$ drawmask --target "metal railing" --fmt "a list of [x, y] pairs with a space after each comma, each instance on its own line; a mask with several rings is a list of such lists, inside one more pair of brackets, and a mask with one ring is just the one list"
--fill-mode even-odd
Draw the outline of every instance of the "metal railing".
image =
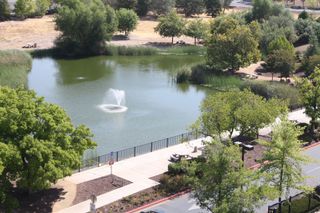
[[118, 151], [113, 152], [99, 156], [88, 159], [83, 160], [81, 165], [78, 170], [78, 172], [91, 168], [101, 166], [107, 164], [111, 159], [116, 162], [141, 155], [172, 146], [188, 141], [201, 138], [203, 135], [197, 132], [187, 132], [189, 133], [185, 133], [155, 141], [141, 145], [136, 146]]
[[[285, 200], [281, 201], [281, 209], [281, 213], [301, 213], [308, 212], [314, 210], [319, 207], [320, 207], [320, 196], [316, 192], [308, 194], [302, 192], [293, 196], [290, 196], [288, 200]], [[268, 213], [280, 213], [280, 212], [279, 208], [280, 202], [278, 202], [270, 206], [268, 206]]]

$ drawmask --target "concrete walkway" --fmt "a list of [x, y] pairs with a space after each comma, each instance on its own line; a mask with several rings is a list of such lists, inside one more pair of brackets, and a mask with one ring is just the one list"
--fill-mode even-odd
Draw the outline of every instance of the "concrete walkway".
[[[117, 162], [113, 166], [113, 174], [124, 179], [128, 180], [132, 183], [117, 189], [98, 196], [96, 206], [98, 208], [104, 206], [145, 189], [158, 185], [159, 183], [148, 178], [150, 178], [162, 174], [167, 171], [168, 166], [170, 162], [168, 160], [172, 154], [176, 153], [179, 154], [187, 154], [194, 156], [201, 154], [201, 152], [193, 153], [194, 146], [201, 147], [202, 145], [201, 139], [196, 140], [174, 146], [136, 157]], [[110, 166], [107, 165], [77, 173], [62, 180], [76, 185], [77, 184], [99, 178], [110, 174]], [[64, 213], [72, 213], [70, 212], [84, 213], [89, 211], [90, 204], [90, 200], [88, 200], [61, 210], [54, 208], [55, 212]]]
[[[192, 156], [197, 156], [201, 154], [201, 152], [193, 153], [195, 145], [199, 148], [203, 146], [202, 141], [204, 139], [199, 139], [185, 143], [184, 143], [132, 158], [117, 162], [113, 166], [113, 174], [129, 181], [132, 183], [117, 189], [98, 196], [96, 206], [98, 208], [104, 206], [145, 189], [158, 185], [159, 183], [150, 179], [152, 177], [162, 174], [167, 171], [168, 166], [170, 162], [168, 160], [172, 154], [176, 153], [179, 154], [188, 154]], [[77, 173], [60, 181], [75, 185], [105, 176], [110, 175], [110, 166], [106, 165], [99, 167]], [[90, 204], [90, 200], [88, 200], [64, 209], [63, 210], [63, 205], [56, 204], [54, 207], [54, 212], [65, 213], [84, 213], [89, 212]], [[304, 110], [299, 110], [289, 113], [289, 120], [296, 120], [300, 122], [308, 122], [310, 119], [304, 114]], [[260, 134], [267, 134], [271, 131], [271, 127], [267, 127], [260, 130]]]

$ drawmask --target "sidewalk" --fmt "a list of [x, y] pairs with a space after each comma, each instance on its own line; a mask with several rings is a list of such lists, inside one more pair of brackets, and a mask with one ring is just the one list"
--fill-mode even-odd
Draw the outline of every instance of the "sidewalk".
[[[132, 158], [117, 162], [113, 166], [113, 174], [129, 181], [133, 183], [117, 189], [103, 194], [97, 197], [96, 208], [102, 207], [122, 198], [133, 194], [148, 188], [158, 185], [159, 183], [150, 179], [152, 177], [162, 174], [167, 171], [168, 166], [170, 162], [168, 160], [172, 154], [188, 154], [192, 156], [198, 156], [202, 152], [192, 153], [196, 145], [199, 148], [203, 146], [201, 141], [204, 139], [199, 139], [184, 143]], [[110, 175], [110, 167], [106, 165], [74, 174], [72, 176], [64, 178], [61, 182], [74, 185], [95, 179], [105, 176]], [[90, 200], [88, 200], [64, 209], [62, 204], [58, 202], [54, 207], [54, 212], [65, 213], [84, 213], [89, 212], [90, 204]], [[304, 114], [304, 110], [297, 110], [289, 113], [289, 120], [296, 120], [300, 122], [308, 122], [309, 118]], [[271, 130], [270, 126], [260, 130], [260, 134], [268, 134]]]
[[[98, 196], [97, 199], [96, 208], [104, 206], [140, 191], [158, 185], [159, 183], [148, 178], [150, 178], [163, 173], [167, 171], [168, 166], [170, 162], [168, 160], [172, 154], [176, 153], [179, 154], [187, 154], [194, 156], [201, 154], [201, 152], [193, 153], [194, 146], [201, 147], [203, 146], [201, 140], [203, 139], [198, 139], [193, 141], [188, 142], [146, 154], [136, 157], [117, 162], [113, 166], [113, 174], [129, 181], [132, 183], [125, 186]], [[65, 178], [62, 180], [75, 185], [81, 183], [105, 176], [110, 175], [110, 168], [107, 164], [103, 166], [77, 173]], [[54, 208], [54, 212], [65, 213], [70, 213], [74, 212], [81, 213], [89, 212], [90, 200], [88, 200], [61, 210]]]

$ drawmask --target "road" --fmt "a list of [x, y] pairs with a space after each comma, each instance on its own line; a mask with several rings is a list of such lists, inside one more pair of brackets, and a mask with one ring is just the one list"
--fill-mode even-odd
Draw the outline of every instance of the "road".
[[[186, 194], [173, 200], [171, 200], [153, 207], [143, 210], [144, 211], [152, 210], [161, 213], [206, 213], [209, 211], [201, 210], [200, 208], [196, 203], [194, 199], [190, 198], [190, 194]], [[313, 159], [314, 161], [303, 166], [303, 173], [307, 176], [306, 183], [310, 186], [316, 186], [320, 184], [320, 145], [310, 148], [304, 151], [305, 154]], [[258, 213], [266, 213], [267, 211], [268, 205], [274, 204], [277, 201], [268, 201], [267, 203], [255, 211]], [[291, 195], [297, 194], [299, 192], [295, 190], [291, 191]]]

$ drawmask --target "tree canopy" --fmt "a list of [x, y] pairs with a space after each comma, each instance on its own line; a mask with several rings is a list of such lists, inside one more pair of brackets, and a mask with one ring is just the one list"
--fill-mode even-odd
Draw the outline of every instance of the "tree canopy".
[[59, 179], [71, 174], [75, 169], [79, 168], [81, 161], [81, 157], [86, 149], [92, 148], [96, 145], [92, 140], [92, 135], [89, 129], [82, 125], [74, 127], [70, 119], [62, 108], [56, 105], [45, 102], [43, 98], [37, 97], [34, 92], [22, 89], [17, 90], [1, 87], [0, 90], [0, 171], [0, 197], [0, 201], [6, 203], [10, 202], [7, 196], [14, 183], [18, 189], [25, 190], [31, 192], [48, 188]]
[[222, 8], [220, 0], [204, 0], [204, 2], [206, 9], [206, 13], [211, 16], [214, 17], [218, 16], [222, 10]]
[[161, 36], [166, 37], [171, 37], [172, 39], [172, 45], [174, 37], [180, 37], [183, 33], [185, 23], [183, 19], [180, 17], [178, 15], [175, 11], [171, 11], [168, 15], [160, 17], [159, 22], [155, 29], [155, 32], [158, 32]]
[[260, 58], [260, 54], [258, 41], [251, 30], [249, 26], [245, 25], [241, 25], [238, 21], [231, 17], [224, 17], [219, 19], [215, 20], [211, 28], [212, 35], [211, 36], [206, 44], [207, 46], [207, 62], [214, 70], [218, 70], [222, 71], [227, 69], [231, 69], [235, 71], [242, 67], [250, 65], [252, 63], [257, 62]]
[[139, 19], [137, 15], [133, 10], [121, 8], [116, 12], [118, 20], [118, 29], [120, 32], [124, 32], [127, 37], [129, 33], [129, 32], [133, 31], [136, 27], [138, 23], [138, 19]]
[[10, 16], [10, 9], [9, 4], [7, 0], [0, 0], [0, 21], [2, 21], [7, 20]]
[[193, 190], [192, 195], [200, 206], [208, 211], [216, 213], [235, 212], [253, 212], [254, 208], [258, 206], [267, 194], [267, 187], [259, 184], [257, 180], [259, 177], [256, 172], [245, 168], [241, 159], [240, 151], [238, 146], [230, 144], [226, 145], [218, 141], [213, 141], [206, 145], [204, 152], [205, 162], [199, 162], [196, 169], [198, 176], [195, 176], [192, 185]]
[[203, 0], [176, 0], [176, 7], [182, 10], [186, 17], [189, 17], [193, 15], [197, 15], [203, 13], [204, 11], [204, 4]]
[[222, 134], [227, 132], [230, 139], [231, 139], [233, 133], [237, 130], [239, 130], [241, 135], [254, 137], [258, 135], [258, 130], [273, 122], [277, 116], [281, 114], [286, 109], [285, 104], [281, 101], [276, 99], [272, 99], [268, 101], [259, 96], [254, 94], [247, 90], [243, 91], [233, 91], [216, 93], [207, 97], [201, 104], [201, 116], [194, 126], [206, 135], [217, 136], [222, 140]]
[[[305, 190], [309, 189], [303, 185], [303, 180], [305, 179], [303, 175], [301, 165], [307, 162], [308, 158], [304, 155], [302, 150], [300, 141], [298, 139], [302, 132], [294, 123], [288, 120], [287, 116], [282, 116], [281, 121], [273, 126], [272, 131], [272, 142], [261, 142], [266, 149], [261, 160], [262, 166], [259, 172], [267, 174], [265, 181], [270, 186], [275, 189], [279, 198], [279, 202], [281, 201], [281, 197], [284, 196], [288, 199], [290, 190], [294, 189]], [[279, 205], [279, 212], [281, 212], [281, 205]]]
[[58, 10], [55, 21], [57, 29], [62, 32], [61, 36], [57, 39], [56, 44], [66, 54], [75, 55], [77, 56], [97, 54], [104, 50], [105, 45], [105, 41], [110, 39], [115, 29], [114, 27], [116, 19], [114, 17], [114, 12], [112, 8], [106, 6], [99, 0], [64, 0], [61, 7]]
[[193, 38], [194, 38], [194, 42], [195, 46], [197, 44], [197, 40], [202, 39], [204, 39], [208, 33], [208, 28], [209, 30], [208, 24], [207, 24], [201, 19], [196, 19], [188, 22], [186, 27], [185, 32], [184, 34]]

